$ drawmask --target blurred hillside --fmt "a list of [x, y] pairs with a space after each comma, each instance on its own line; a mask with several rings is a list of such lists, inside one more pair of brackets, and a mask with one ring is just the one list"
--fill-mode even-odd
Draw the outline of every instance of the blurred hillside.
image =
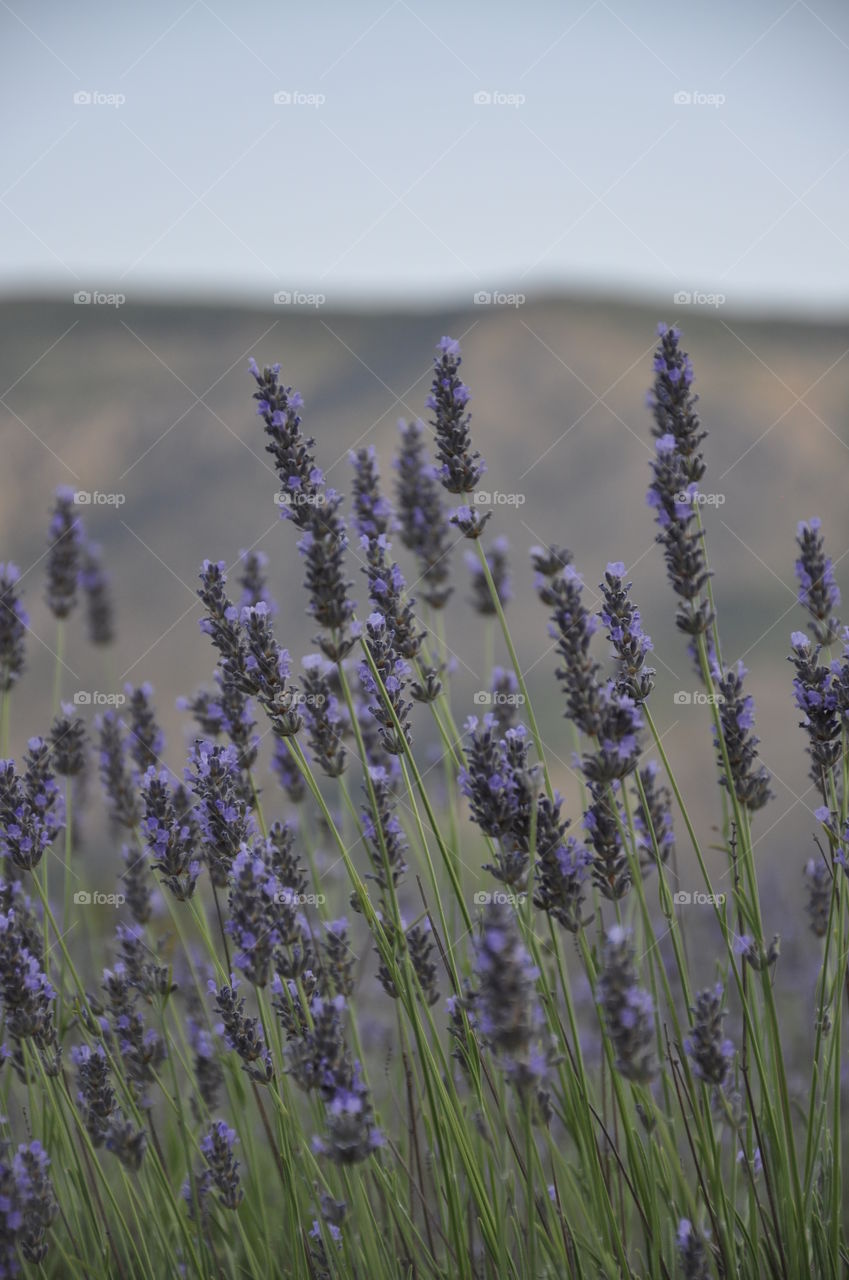
[[[13, 715], [13, 747], [48, 725], [55, 636], [43, 599], [42, 561], [54, 486], [126, 495], [123, 505], [82, 509], [90, 536], [102, 543], [114, 584], [120, 635], [106, 672], [86, 646], [83, 619], [74, 615], [67, 638], [64, 689], [119, 689], [124, 680], [151, 680], [169, 737], [168, 762], [179, 769], [183, 727], [174, 700], [210, 679], [212, 648], [199, 631], [194, 589], [199, 563], [206, 557], [234, 562], [241, 548], [257, 547], [269, 554], [272, 590], [280, 604], [278, 635], [297, 661], [310, 647], [294, 530], [278, 519], [274, 479], [252, 403], [247, 358], [282, 362], [284, 377], [304, 394], [306, 428], [317, 440], [317, 458], [334, 486], [348, 488], [348, 449], [362, 442], [375, 443], [388, 485], [398, 417], [424, 416], [433, 345], [445, 332], [463, 339], [464, 373], [471, 388], [475, 444], [488, 460], [487, 489], [525, 498], [497, 508], [487, 533], [509, 537], [514, 560], [514, 597], [508, 610], [558, 781], [576, 814], [570, 735], [562, 714], [543, 608], [536, 601], [526, 552], [533, 543], [557, 541], [570, 547], [591, 589], [610, 559], [625, 560], [655, 651], [659, 680], [653, 710], [684, 786], [700, 797], [694, 808], [703, 834], [720, 813], [706, 708], [675, 704], [674, 691], [698, 688], [683, 642], [673, 627], [674, 605], [644, 497], [651, 446], [645, 398], [658, 319], [681, 322], [694, 363], [708, 440], [705, 490], [722, 498], [704, 512], [726, 659], [742, 657], [749, 666], [764, 760], [774, 773], [776, 797], [756, 822], [760, 866], [795, 899], [813, 828], [803, 738], [790, 697], [788, 634], [804, 621], [793, 600], [796, 521], [819, 513], [839, 576], [849, 592], [849, 324], [820, 325], [748, 319], [690, 307], [668, 312], [600, 300], [554, 298], [512, 309], [485, 306], [427, 314], [366, 314], [147, 305], [80, 306], [43, 300], [0, 304], [2, 463], [0, 470], [0, 557], [20, 564], [32, 626], [28, 672], [18, 688]], [[453, 556], [456, 590], [446, 622], [457, 665], [457, 719], [473, 709], [472, 694], [487, 683], [481, 622], [468, 607], [462, 545]], [[427, 710], [416, 708], [416, 723], [431, 736]]]

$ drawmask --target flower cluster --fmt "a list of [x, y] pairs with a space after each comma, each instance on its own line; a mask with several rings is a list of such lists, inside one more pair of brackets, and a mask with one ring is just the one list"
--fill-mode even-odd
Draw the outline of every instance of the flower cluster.
[[21, 602], [18, 586], [20, 575], [18, 568], [12, 563], [0, 564], [0, 693], [7, 693], [17, 681], [24, 670], [25, 656], [24, 637], [29, 624], [29, 617]]
[[604, 947], [597, 994], [606, 1029], [615, 1051], [615, 1064], [618, 1071], [628, 1079], [640, 1083], [650, 1082], [658, 1072], [654, 1046], [654, 1008], [651, 995], [637, 985], [633, 948], [627, 932], [618, 924], [608, 930]]
[[397, 504], [399, 523], [399, 535], [404, 546], [415, 555], [423, 585], [422, 597], [431, 608], [442, 609], [451, 595], [448, 529], [435, 470], [425, 459], [422, 424], [415, 422], [406, 423], [400, 421], [401, 442], [397, 460]]
[[39, 865], [45, 852], [56, 838], [64, 819], [61, 797], [53, 773], [50, 747], [44, 739], [36, 737], [29, 740], [24, 758], [24, 773], [22, 778], [15, 774], [14, 761], [0, 761], [0, 855], [21, 870], [31, 870]]
[[76, 603], [83, 542], [82, 523], [74, 511], [74, 494], [71, 489], [63, 486], [56, 490], [54, 510], [49, 529], [49, 545], [46, 560], [46, 598], [49, 609], [57, 620], [62, 621], [70, 615]]
[[800, 522], [797, 529], [797, 541], [799, 553], [795, 566], [797, 580], [799, 585], [799, 601], [811, 616], [810, 628], [819, 645], [828, 646], [835, 642], [840, 632], [840, 623], [834, 612], [840, 605], [840, 593], [835, 581], [831, 557], [826, 557], [820, 519], [815, 517], [808, 521]]
[[[739, 804], [752, 811], [762, 808], [770, 798], [770, 775], [767, 769], [758, 763], [757, 747], [760, 740], [752, 733], [754, 722], [754, 699], [743, 692], [743, 681], [747, 672], [741, 661], [735, 667], [715, 674], [716, 685], [720, 695], [719, 711], [723, 740], [728, 758], [735, 796]], [[727, 789], [728, 781], [723, 771], [720, 781]], [[721, 751], [718, 759], [722, 768], [724, 763]]]

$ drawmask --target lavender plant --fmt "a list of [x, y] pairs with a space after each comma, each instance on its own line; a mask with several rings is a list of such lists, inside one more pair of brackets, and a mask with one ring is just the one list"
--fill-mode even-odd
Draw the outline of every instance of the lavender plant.
[[[709, 835], [692, 818], [659, 721], [653, 651], [625, 564], [611, 559], [594, 599], [569, 551], [555, 542], [530, 551], [554, 657], [535, 662], [519, 655], [504, 612], [511, 590], [506, 541], [490, 522], [457, 340], [439, 342], [427, 406], [431, 428], [402, 423], [393, 503], [382, 490], [375, 448], [354, 451], [349, 522], [317, 459], [334, 448], [303, 433], [301, 400], [274, 366], [251, 365], [256, 406], [275, 473], [279, 513], [296, 528], [316, 646], [294, 679], [284, 640], [292, 602], [274, 603], [267, 582], [279, 566], [256, 549], [200, 566], [200, 689], [178, 700], [191, 729], [185, 758], [163, 737], [149, 684], [135, 684], [90, 727], [86, 711], [54, 700], [54, 719], [14, 757], [9, 749], [10, 711], [25, 712], [27, 616], [15, 566], [0, 564], [0, 1091], [0, 1272], [44, 1277], [399, 1277], [835, 1277], [846, 1273], [844, 1013], [849, 947], [849, 633], [840, 633], [838, 578], [816, 518], [797, 527], [799, 602], [811, 634], [791, 631], [786, 699], [795, 701], [815, 799], [813, 842], [799, 868], [808, 927], [794, 943], [794, 957], [817, 971], [808, 1033], [787, 1029], [787, 973], [759, 884], [773, 783], [754, 734], [755, 705], [742, 663], [723, 659], [700, 490], [708, 466], [691, 362], [677, 329], [660, 326], [652, 371], [650, 504], [681, 630], [702, 680], [703, 735], [715, 767], [704, 788], [716, 816]], [[49, 531], [45, 594], [60, 631], [83, 593], [92, 646], [114, 641], [112, 600], [101, 552], [86, 542], [70, 491], [59, 491]], [[451, 668], [446, 627], [466, 605], [499, 656], [485, 671], [476, 715], [454, 718], [467, 693]], [[95, 742], [111, 862], [98, 861], [72, 819]], [[697, 867], [714, 924], [711, 947], [691, 935], [684, 867]], [[453, 594], [449, 552], [459, 536], [470, 540], [471, 595]], [[544, 741], [525, 677], [533, 665], [536, 697], [558, 702]], [[362, 606], [349, 592], [361, 569]], [[443, 490], [467, 505], [446, 509]]]

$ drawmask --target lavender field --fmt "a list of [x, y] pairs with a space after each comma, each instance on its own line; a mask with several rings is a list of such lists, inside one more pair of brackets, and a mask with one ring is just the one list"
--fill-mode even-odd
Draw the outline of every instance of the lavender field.
[[[1, 1273], [50, 1276], [543, 1277], [836, 1277], [846, 1274], [843, 1114], [846, 1092], [849, 631], [841, 622], [845, 447], [804, 375], [840, 365], [842, 330], [695, 322], [685, 334], [637, 309], [617, 316], [573, 303], [526, 314], [534, 352], [546, 323], [582, 321], [582, 342], [558, 358], [593, 402], [549, 412], [563, 390], [514, 353], [519, 319], [460, 322], [448, 338], [424, 315], [389, 324], [382, 353], [383, 415], [355, 397], [292, 315], [275, 364], [270, 329], [216, 370], [178, 377], [193, 404], [144, 418], [160, 390], [140, 377], [112, 381], [109, 358], [127, 338], [113, 319], [99, 334], [99, 359], [59, 374], [45, 355], [20, 416], [9, 388], [7, 457], [39, 461], [7, 487], [0, 580], [0, 999], [3, 1003]], [[802, 374], [794, 406], [773, 413], [763, 371], [746, 379], [724, 353], [767, 349], [789, 379]], [[769, 434], [800, 406], [826, 429]], [[214, 377], [236, 388], [237, 411], [209, 407]], [[142, 434], [124, 440], [113, 419], [123, 396]], [[180, 434], [181, 421], [202, 403], [204, 427]], [[322, 411], [300, 392], [299, 354]], [[587, 338], [594, 324], [611, 338], [606, 356]], [[9, 321], [12, 354], [33, 341]], [[60, 430], [62, 390], [77, 424]], [[109, 429], [88, 416], [109, 404]]]

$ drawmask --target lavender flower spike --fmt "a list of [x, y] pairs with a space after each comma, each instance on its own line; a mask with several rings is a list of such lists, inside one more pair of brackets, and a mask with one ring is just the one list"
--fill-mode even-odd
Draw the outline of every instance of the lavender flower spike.
[[29, 623], [28, 615], [21, 603], [17, 586], [20, 576], [18, 568], [12, 563], [0, 564], [0, 693], [8, 693], [23, 672], [25, 659], [24, 636]]
[[422, 598], [434, 609], [442, 609], [453, 591], [448, 582], [450, 577], [448, 528], [434, 468], [424, 460], [423, 426], [417, 422], [406, 424], [400, 420], [401, 443], [396, 463], [398, 475], [397, 488], [397, 502], [400, 538], [405, 547], [416, 556], [423, 585]]
[[[458, 341], [444, 336], [438, 345], [432, 387], [427, 406], [434, 416], [430, 419], [436, 433], [437, 475], [448, 493], [460, 495], [473, 493], [487, 468], [477, 451], [472, 450], [470, 428], [471, 414], [466, 410], [471, 395], [458, 374], [462, 359]], [[490, 514], [479, 515], [477, 509], [466, 506], [460, 508], [451, 519], [467, 537], [478, 538]]]
[[840, 632], [840, 623], [834, 612], [839, 607], [841, 599], [839, 589], [836, 585], [831, 558], [825, 555], [824, 540], [821, 530], [821, 521], [816, 517], [806, 521], [800, 522], [797, 529], [797, 540], [799, 555], [795, 565], [796, 574], [799, 585], [799, 601], [811, 615], [810, 628], [818, 643], [826, 647], [834, 643]]
[[49, 546], [46, 562], [46, 597], [49, 608], [57, 620], [68, 618], [76, 603], [78, 579], [82, 549], [82, 522], [74, 510], [74, 493], [70, 488], [63, 486], [57, 489], [54, 510], [49, 529]]
[[604, 947], [598, 990], [598, 1000], [604, 1017], [606, 1028], [615, 1049], [617, 1070], [630, 1081], [648, 1083], [657, 1075], [657, 1066], [654, 1045], [654, 1010], [651, 995], [637, 985], [634, 956], [628, 933], [618, 924], [608, 931]]

